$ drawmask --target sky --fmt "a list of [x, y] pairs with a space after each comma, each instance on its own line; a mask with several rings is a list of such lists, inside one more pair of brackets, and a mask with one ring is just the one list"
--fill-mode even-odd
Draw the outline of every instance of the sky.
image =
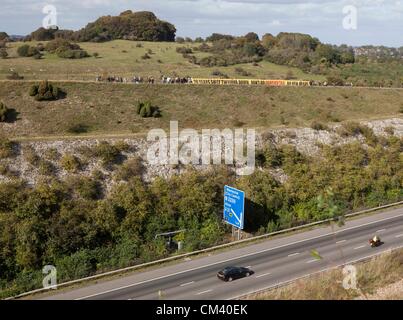
[[117, 15], [124, 10], [143, 11], [152, 11], [161, 19], [173, 23], [177, 29], [177, 36], [205, 37], [214, 32], [236, 35], [243, 35], [251, 31], [255, 32], [261, 36], [266, 33], [277, 34], [281, 32], [296, 32], [307, 33], [319, 38], [322, 42], [336, 44], [346, 44], [355, 46], [372, 44], [399, 47], [403, 46], [403, 0], [242, 0], [49, 0], [45, 1], [37, 0], [0, 0], [0, 31], [4, 31], [11, 35], [25, 35], [41, 26], [46, 15], [42, 9], [47, 5], [53, 5], [57, 11], [57, 24], [59, 28], [77, 30], [83, 27], [88, 23], [103, 15]]

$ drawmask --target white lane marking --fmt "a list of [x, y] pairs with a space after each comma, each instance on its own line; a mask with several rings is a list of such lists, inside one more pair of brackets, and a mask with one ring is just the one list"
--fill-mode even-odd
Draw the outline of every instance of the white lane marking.
[[192, 282], [185, 283], [180, 285], [180, 287], [183, 287], [194, 283], [194, 281], [190, 281]]
[[290, 257], [295, 256], [301, 254], [297, 252], [295, 253], [289, 254], [288, 257]]
[[214, 290], [210, 289], [209, 290], [203, 291], [196, 294], [196, 295], [200, 295], [211, 292], [212, 291]]
[[76, 300], [81, 300], [124, 289], [142, 284], [158, 280], [196, 270], [202, 269], [211, 266], [216, 265], [235, 260], [259, 254], [265, 252], [272, 251], [276, 249], [282, 248], [296, 244], [330, 236], [343, 232], [350, 230], [356, 229], [365, 226], [370, 225], [389, 220], [401, 217], [403, 214], [400, 214], [395, 216], [386, 218], [379, 220], [365, 223], [361, 225], [351, 227], [340, 230], [333, 233], [329, 233], [322, 235], [310, 238], [292, 242], [287, 244], [282, 245], [243, 255], [233, 258], [228, 259], [197, 267], [189, 269], [166, 275], [146, 280], [120, 287], [82, 297], [73, 299]]
[[257, 275], [256, 278], [258, 278], [266, 276], [271, 275], [271, 273], [264, 273], [266, 274]]
[[376, 233], [380, 233], [384, 231], [386, 231], [386, 229], [379, 229], [381, 230], [377, 230]]
[[341, 241], [337, 241], [336, 244], [338, 244], [346, 242], [348, 240], [339, 240]]
[[397, 238], [403, 237], [403, 234], [399, 234], [399, 235], [394, 236]]
[[320, 259], [314, 259], [306, 261], [306, 263], [311, 263], [320, 261]]
[[365, 247], [365, 245], [360, 245], [362, 246], [355, 247], [354, 250], [360, 249]]

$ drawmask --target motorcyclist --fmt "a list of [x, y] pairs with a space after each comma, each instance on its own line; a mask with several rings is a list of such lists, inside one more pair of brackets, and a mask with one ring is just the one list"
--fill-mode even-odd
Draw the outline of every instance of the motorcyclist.
[[380, 242], [380, 238], [376, 235], [373, 237], [373, 241], [376, 243]]

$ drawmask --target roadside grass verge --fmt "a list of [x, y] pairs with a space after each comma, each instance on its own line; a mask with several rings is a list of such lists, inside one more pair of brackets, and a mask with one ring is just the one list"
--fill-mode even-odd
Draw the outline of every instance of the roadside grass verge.
[[365, 299], [369, 295], [373, 294], [379, 289], [399, 281], [403, 278], [403, 248], [392, 252], [388, 251], [372, 258], [368, 261], [360, 262], [355, 265], [358, 271], [357, 278], [357, 282], [358, 290], [347, 290], [343, 288], [342, 283], [344, 276], [342, 272], [342, 268], [339, 268], [313, 275], [307, 278], [300, 279], [288, 285], [252, 295], [243, 298], [250, 300], [347, 300], [361, 297]]

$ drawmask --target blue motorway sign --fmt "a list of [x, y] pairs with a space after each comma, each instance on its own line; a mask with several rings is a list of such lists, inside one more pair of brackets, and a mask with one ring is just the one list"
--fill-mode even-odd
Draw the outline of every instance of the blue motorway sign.
[[236, 227], [240, 229], [244, 229], [244, 192], [234, 188], [225, 185], [224, 190], [224, 219], [227, 223]]

